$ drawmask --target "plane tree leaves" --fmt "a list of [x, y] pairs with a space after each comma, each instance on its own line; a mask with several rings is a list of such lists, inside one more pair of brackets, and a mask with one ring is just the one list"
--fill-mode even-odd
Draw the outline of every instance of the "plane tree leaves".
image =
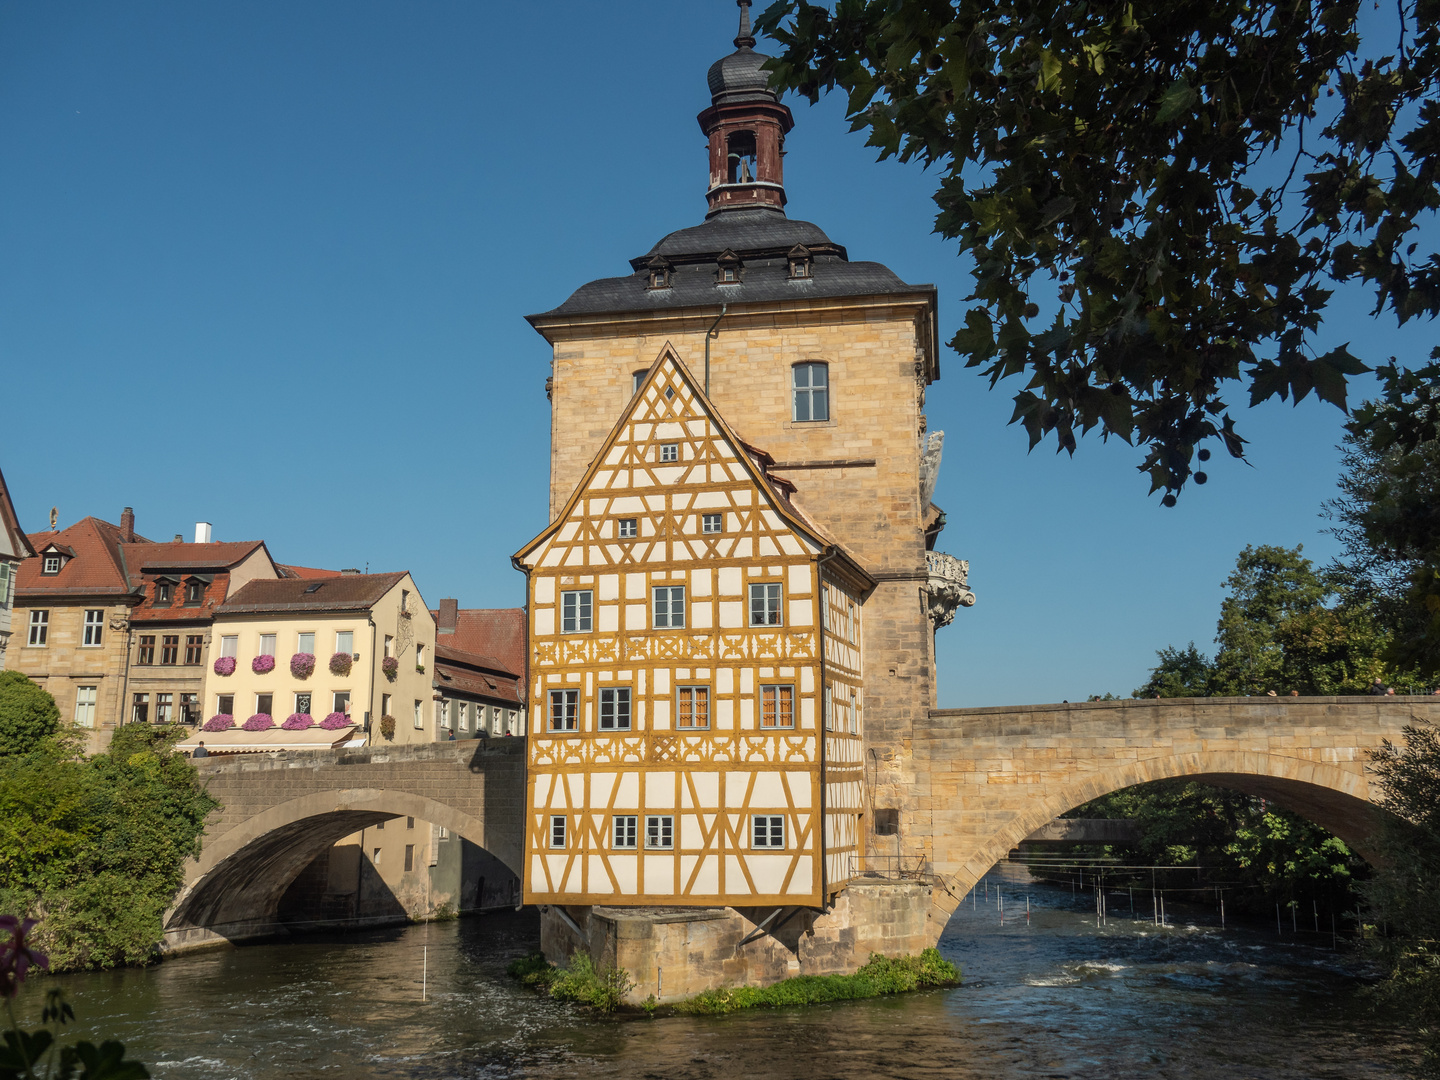
[[[1440, 0], [1398, 0], [1402, 35], [1374, 43], [1361, 36], [1356, 0], [842, 0], [829, 6], [778, 0], [756, 24], [783, 48], [771, 66], [773, 83], [814, 100], [831, 89], [843, 90], [853, 130], [866, 131], [879, 154], [936, 169], [936, 232], [957, 240], [974, 261], [971, 305], [950, 345], [991, 381], [1021, 377], [1014, 415], [1035, 445], [1049, 438], [1073, 453], [1077, 434], [1096, 428], [1140, 447], [1151, 490], [1172, 506], [1211, 441], [1238, 459], [1245, 451], [1228, 403], [1319, 398], [1345, 411], [1348, 379], [1371, 369], [1345, 347], [1324, 352], [1315, 344], [1335, 284], [1355, 281], [1374, 291], [1375, 312], [1401, 321], [1440, 313], [1440, 256], [1420, 250], [1421, 231], [1434, 225], [1440, 164]], [[1408, 374], [1395, 364], [1379, 369], [1388, 386]]]

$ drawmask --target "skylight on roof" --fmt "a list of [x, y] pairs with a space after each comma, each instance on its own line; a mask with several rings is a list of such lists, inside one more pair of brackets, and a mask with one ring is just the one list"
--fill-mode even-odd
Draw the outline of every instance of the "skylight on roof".
[[308, 594], [317, 592], [322, 586], [323, 582], [308, 585], [305, 589], [303, 593]]

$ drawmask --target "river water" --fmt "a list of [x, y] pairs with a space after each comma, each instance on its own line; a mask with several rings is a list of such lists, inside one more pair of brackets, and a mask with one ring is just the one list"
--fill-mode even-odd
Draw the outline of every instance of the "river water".
[[[940, 943], [943, 953], [964, 967], [965, 987], [868, 1001], [710, 1018], [597, 1018], [517, 988], [503, 973], [508, 961], [534, 948], [539, 922], [531, 913], [489, 915], [456, 922], [183, 956], [149, 969], [62, 977], [83, 1031], [119, 1038], [162, 1080], [309, 1078], [655, 1078], [659, 1080], [858, 1078], [1016, 1078], [1162, 1077], [1368, 1080], [1402, 1076], [1412, 1052], [1365, 1004], [1358, 965], [1316, 944], [1258, 929], [1224, 929], [1173, 916], [1169, 929], [1114, 913], [1097, 928], [1090, 895], [1012, 882], [1005, 886], [1005, 925], [993, 889], [959, 908]], [[36, 980], [19, 1001], [33, 1015], [45, 980]]]

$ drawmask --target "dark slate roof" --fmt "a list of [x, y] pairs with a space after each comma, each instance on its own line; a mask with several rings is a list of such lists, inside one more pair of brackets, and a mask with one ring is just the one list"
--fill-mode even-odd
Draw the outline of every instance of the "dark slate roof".
[[845, 248], [833, 243], [819, 227], [809, 222], [789, 219], [780, 209], [725, 210], [715, 213], [702, 224], [673, 232], [664, 237], [645, 255], [631, 260], [632, 269], [641, 270], [650, 258], [657, 255], [676, 261], [704, 259], [709, 262], [728, 248], [742, 255], [769, 252], [783, 254], [798, 243], [812, 249], [830, 249], [841, 258], [846, 258]]
[[[254, 580], [246, 584], [215, 610], [217, 615], [298, 611], [353, 611], [369, 609], [405, 576], [405, 572], [360, 575], [345, 575], [317, 580], [299, 578], [265, 579]], [[320, 586], [312, 592], [306, 590], [314, 586]]]
[[755, 101], [777, 101], [777, 96], [769, 86], [770, 73], [762, 69], [762, 65], [771, 58], [763, 54], [754, 52], [748, 46], [716, 61], [707, 71], [707, 82], [715, 105]]

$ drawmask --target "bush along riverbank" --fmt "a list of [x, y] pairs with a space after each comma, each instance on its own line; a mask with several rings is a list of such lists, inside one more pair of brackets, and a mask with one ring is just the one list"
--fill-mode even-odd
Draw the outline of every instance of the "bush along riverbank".
[[906, 955], [892, 958], [873, 953], [866, 964], [851, 975], [796, 976], [765, 987], [746, 986], [708, 991], [673, 1004], [658, 1005], [652, 997], [640, 1006], [623, 1006], [622, 999], [633, 984], [625, 970], [598, 970], [589, 956], [577, 954], [566, 969], [550, 964], [539, 952], [514, 961], [507, 970], [518, 981], [557, 1000], [574, 1002], [608, 1013], [618, 1011], [641, 1011], [654, 1015], [721, 1015], [746, 1009], [790, 1007], [869, 998], [930, 988], [954, 987], [961, 984], [960, 968], [943, 958], [936, 948], [925, 949], [917, 956]]

